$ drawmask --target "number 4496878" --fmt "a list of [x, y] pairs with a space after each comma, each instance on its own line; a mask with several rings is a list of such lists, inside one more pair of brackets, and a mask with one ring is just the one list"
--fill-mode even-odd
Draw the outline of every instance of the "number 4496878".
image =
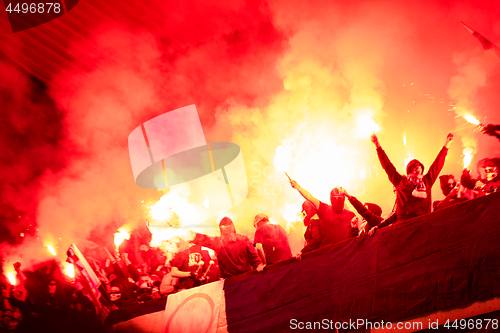
[[15, 4], [14, 8], [12, 8], [12, 3], [9, 3], [7, 7], [6, 6], [6, 11], [10, 13], [14, 12], [17, 13], [33, 13], [31, 14], [38, 13], [61, 13], [61, 3], [19, 3]]

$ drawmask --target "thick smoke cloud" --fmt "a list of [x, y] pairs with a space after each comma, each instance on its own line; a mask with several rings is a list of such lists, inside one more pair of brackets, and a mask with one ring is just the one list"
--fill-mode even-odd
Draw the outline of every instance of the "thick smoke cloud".
[[[84, 40], [70, 45], [73, 62], [48, 85], [55, 106], [25, 97], [30, 81], [18, 73], [4, 76], [16, 81], [2, 86], [2, 100], [12, 95], [12, 111], [26, 103], [48, 117], [32, 121], [42, 127], [42, 141], [21, 143], [17, 149], [13, 148], [15, 132], [2, 132], [2, 142], [13, 162], [4, 173], [18, 172], [27, 182], [34, 181], [39, 187], [20, 186], [5, 192], [5, 198], [14, 210], [36, 215], [37, 234], [16, 250], [26, 259], [38, 257], [35, 242], [55, 244], [61, 253], [72, 243], [92, 235], [100, 235], [95, 241], [110, 245], [112, 236], [95, 230], [115, 230], [122, 225], [141, 226], [150, 216], [144, 204], [157, 202], [163, 193], [141, 189], [134, 184], [127, 149], [127, 134], [141, 123], [161, 113], [191, 104], [197, 104], [207, 141], [233, 141], [242, 147], [249, 184], [249, 195], [245, 201], [227, 213], [235, 220], [238, 232], [251, 236], [254, 230], [251, 221], [256, 213], [266, 213], [282, 225], [300, 220], [297, 215], [302, 198], [289, 185], [284, 170], [317, 197], [326, 202], [332, 186], [344, 186], [363, 201], [379, 203], [387, 215], [394, 202], [392, 188], [378, 162], [369, 134], [375, 128], [365, 125], [373, 120], [380, 128], [378, 135], [382, 145], [400, 172], [404, 172], [405, 160], [416, 157], [428, 168], [444, 142], [447, 132], [454, 131], [457, 139], [450, 150], [443, 173], [461, 174], [463, 144], [476, 149], [473, 163], [483, 157], [499, 154], [497, 142], [476, 132], [457, 114], [466, 111], [490, 123], [500, 123], [496, 110], [500, 104], [498, 93], [500, 62], [488, 56], [474, 37], [461, 26], [460, 21], [466, 22], [498, 44], [500, 35], [499, 10], [494, 3], [477, 1], [368, 1], [351, 3], [270, 1], [266, 2], [186, 3], [157, 5], [151, 24], [134, 27], [121, 23], [104, 22]], [[300, 223], [294, 223], [291, 233], [294, 251], [302, 247]], [[25, 118], [13, 111], [8, 121], [12, 128], [22, 128]], [[26, 157], [32, 154], [48, 160], [35, 166]], [[8, 226], [12, 235], [19, 233], [24, 225]], [[435, 186], [433, 198], [441, 198], [439, 187]]]

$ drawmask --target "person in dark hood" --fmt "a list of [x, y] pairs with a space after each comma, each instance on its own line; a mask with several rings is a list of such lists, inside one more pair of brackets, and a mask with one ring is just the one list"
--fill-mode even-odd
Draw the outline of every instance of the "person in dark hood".
[[397, 205], [397, 220], [398, 222], [431, 212], [431, 206], [432, 202], [431, 195], [431, 191], [432, 187], [443, 167], [449, 146], [453, 140], [453, 134], [448, 134], [444, 145], [427, 173], [424, 175], [424, 167], [421, 162], [415, 159], [409, 162], [406, 168], [406, 176], [400, 174], [391, 162], [379, 143], [377, 136], [372, 134], [371, 140], [376, 147], [378, 157], [383, 168], [386, 172], [391, 183], [396, 187], [397, 195], [396, 203]]
[[320, 229], [320, 221], [318, 216], [316, 210], [311, 202], [307, 200], [305, 200], [302, 205], [302, 213], [304, 218], [303, 222], [306, 229], [305, 234], [304, 232], [305, 245], [303, 249], [294, 256], [298, 260], [302, 260], [302, 255], [309, 252], [319, 248], [320, 242], [321, 241], [320, 236], [321, 236]]
[[260, 260], [255, 248], [248, 237], [236, 233], [235, 225], [230, 218], [225, 217], [219, 222], [219, 226], [221, 237], [213, 237], [198, 233], [196, 233], [192, 242], [196, 244], [210, 248], [214, 250], [218, 260], [221, 277], [226, 278], [239, 275], [252, 270], [262, 271], [265, 266]]
[[356, 217], [354, 213], [344, 208], [345, 198], [338, 188], [334, 188], [330, 193], [330, 201], [331, 205], [326, 204], [313, 197], [309, 192], [304, 189], [294, 180], [290, 180], [291, 186], [299, 192], [306, 200], [310, 201], [316, 210], [320, 220], [321, 239], [320, 243], [320, 247], [335, 243], [344, 240], [348, 238], [351, 230], [351, 220]]
[[443, 175], [439, 177], [440, 181], [440, 184], [443, 195], [445, 195], [445, 200], [435, 201], [433, 205], [434, 210], [442, 209], [449, 206], [474, 198], [472, 191], [467, 189], [462, 185], [455, 180], [454, 176], [450, 174], [451, 175]]
[[372, 203], [365, 203], [364, 205], [354, 196], [349, 194], [345, 189], [341, 188], [341, 192], [346, 196], [351, 204], [356, 210], [363, 218], [363, 220], [361, 224], [362, 228], [359, 228], [358, 233], [362, 233], [366, 232], [379, 225], [384, 219], [381, 217], [382, 213], [382, 209], [379, 205]]
[[496, 192], [500, 190], [500, 158], [486, 158], [479, 161], [477, 165], [479, 176], [479, 178], [475, 179], [472, 178], [469, 170], [465, 169], [462, 173], [461, 179], [461, 183], [467, 188], [477, 190], [478, 196], [482, 196]]

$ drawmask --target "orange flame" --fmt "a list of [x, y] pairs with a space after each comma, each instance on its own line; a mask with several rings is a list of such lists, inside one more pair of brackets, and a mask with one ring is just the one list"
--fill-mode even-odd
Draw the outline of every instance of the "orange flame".
[[130, 235], [127, 229], [128, 228], [122, 227], [120, 228], [119, 228], [117, 233], [114, 234], [114, 243], [117, 249], [123, 241], [127, 239], [127, 240], [130, 239]]
[[47, 245], [47, 247], [49, 251], [52, 255], [56, 256], [57, 254], [55, 250], [51, 245]]
[[16, 278], [14, 273], [10, 272], [8, 274], [7, 272], [7, 276], [9, 281], [11, 285], [16, 285]]
[[473, 124], [477, 126], [478, 125], [480, 125], [480, 122], [473, 116], [469, 114], [463, 116], [468, 122]]
[[64, 272], [68, 277], [73, 278], [75, 277], [75, 272], [73, 264], [69, 263], [66, 263], [65, 267]]
[[468, 147], [467, 147], [463, 149], [463, 153], [464, 157], [463, 158], [464, 166], [465, 170], [469, 166], [473, 156], [473, 152], [472, 148]]

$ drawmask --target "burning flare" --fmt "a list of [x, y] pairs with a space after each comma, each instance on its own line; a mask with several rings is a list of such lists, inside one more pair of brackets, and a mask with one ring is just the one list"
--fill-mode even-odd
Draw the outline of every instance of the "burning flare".
[[14, 273], [10, 272], [7, 275], [9, 281], [11, 285], [16, 285], [16, 278]]
[[380, 130], [380, 126], [373, 120], [371, 116], [367, 114], [365, 114], [358, 116], [356, 120], [357, 126], [358, 131], [362, 137], [368, 137], [373, 133], [379, 132]]
[[50, 253], [55, 256], [57, 255], [55, 250], [51, 245], [47, 245], [47, 247]]
[[75, 277], [75, 272], [73, 264], [69, 263], [66, 263], [65, 267], [64, 272], [68, 277], [73, 278]]
[[480, 125], [480, 122], [473, 116], [469, 114], [463, 116], [468, 122], [477, 126]]
[[469, 147], [465, 147], [463, 151], [464, 158], [463, 159], [464, 165], [464, 169], [468, 168], [469, 165], [472, 159], [473, 154], [473, 150]]
[[117, 233], [114, 234], [114, 243], [117, 249], [118, 249], [121, 243], [126, 239], [130, 239], [130, 235], [127, 229], [128, 228], [122, 227], [120, 228], [119, 228]]

